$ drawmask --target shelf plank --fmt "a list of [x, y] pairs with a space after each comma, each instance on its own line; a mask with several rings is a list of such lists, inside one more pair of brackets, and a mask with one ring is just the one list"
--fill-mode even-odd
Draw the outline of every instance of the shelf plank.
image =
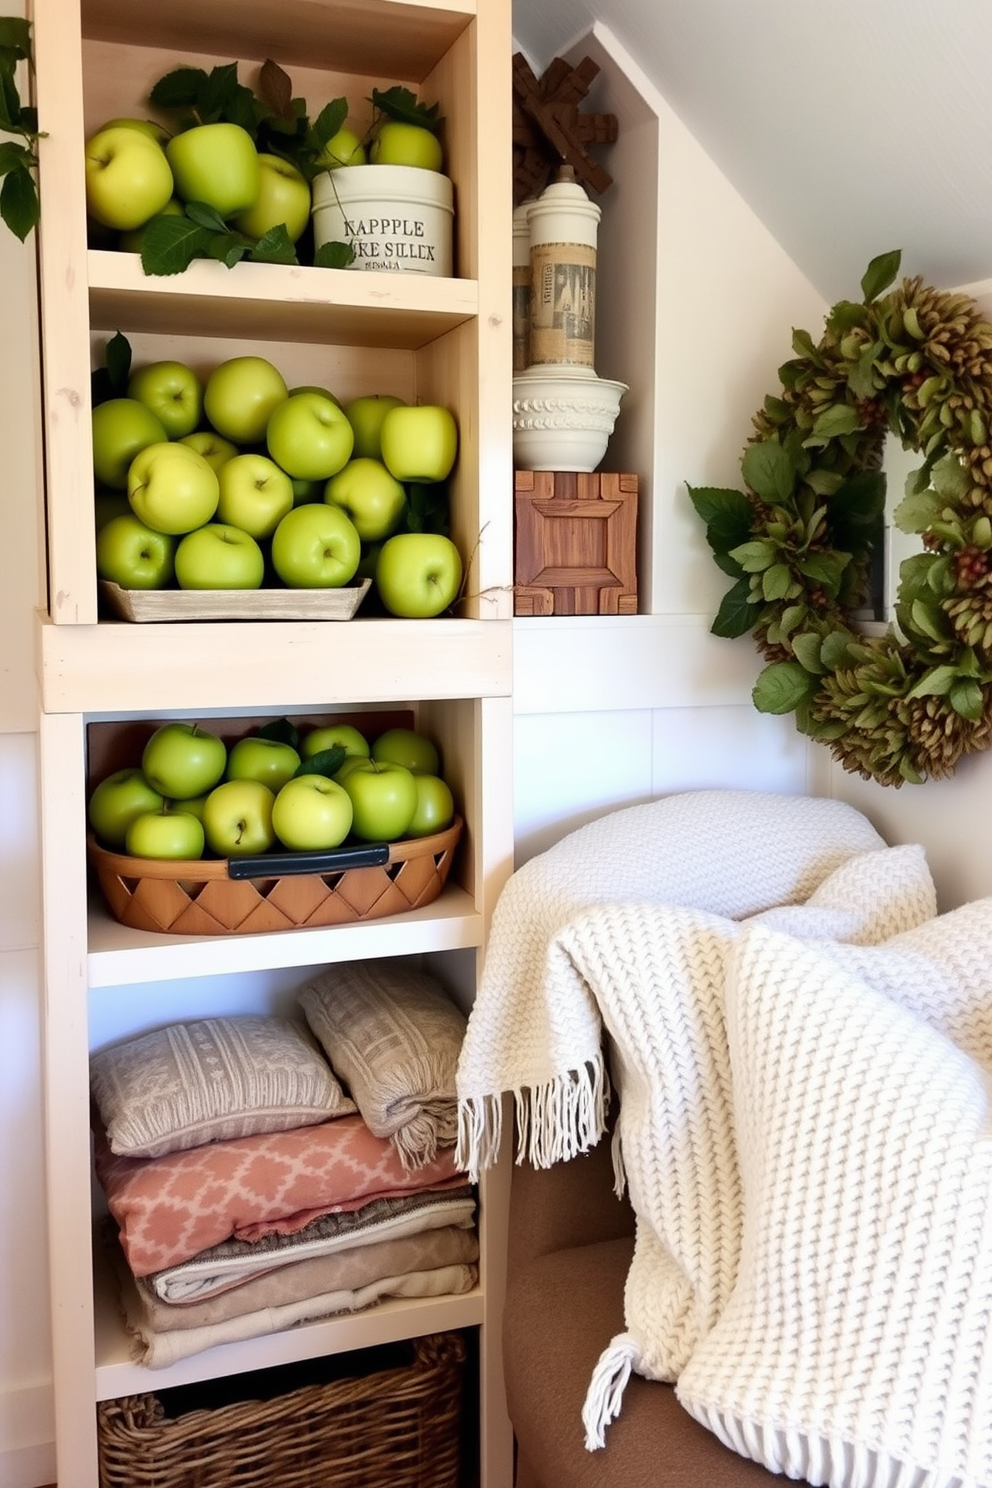
[[211, 622], [152, 625], [105, 623], [94, 625], [58, 625], [39, 615], [38, 646], [43, 711], [50, 713], [111, 713], [159, 715], [171, 709], [215, 712], [227, 708], [307, 711], [317, 704], [368, 702], [406, 702], [412, 699], [509, 696], [511, 685], [511, 621], [431, 620], [357, 620], [349, 622]]
[[95, 1264], [95, 1400], [108, 1400], [372, 1346], [396, 1342], [430, 1333], [479, 1326], [484, 1318], [484, 1297], [481, 1285], [462, 1295], [432, 1298], [386, 1300], [362, 1312], [336, 1315], [271, 1335], [212, 1348], [164, 1369], [149, 1369], [133, 1360], [130, 1341], [120, 1319], [116, 1285], [107, 1260], [97, 1245]]
[[284, 931], [274, 934], [190, 938], [132, 930], [112, 919], [101, 901], [91, 907], [88, 924], [88, 980], [92, 990], [147, 982], [252, 972], [262, 968], [288, 968], [372, 957], [412, 955], [429, 951], [475, 948], [483, 944], [484, 922], [468, 892], [450, 885], [434, 903], [394, 916], [346, 925]]
[[392, 273], [241, 262], [232, 270], [219, 263], [197, 260], [178, 276], [146, 276], [137, 254], [91, 249], [87, 254], [91, 322], [95, 328], [175, 335], [186, 334], [417, 350], [477, 315], [479, 299], [477, 281], [398, 272]]
[[[208, 7], [199, 0], [172, 0], [167, 8], [142, 9], [142, 30], [146, 45], [179, 52], [197, 51], [219, 55], [269, 57], [285, 66], [306, 66], [332, 72], [364, 73], [417, 80], [424, 78], [475, 16], [476, 0], [420, 0], [419, 5], [393, 0], [280, 0], [277, 6], [266, 0], [212, 0]], [[134, 31], [133, 4], [116, 0], [81, 0], [83, 35], [106, 41], [131, 41]]]

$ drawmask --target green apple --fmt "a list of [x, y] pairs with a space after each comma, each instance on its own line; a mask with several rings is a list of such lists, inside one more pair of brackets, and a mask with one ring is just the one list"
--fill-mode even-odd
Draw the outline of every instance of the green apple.
[[179, 587], [184, 590], [253, 590], [262, 587], [265, 569], [264, 554], [253, 537], [239, 528], [222, 522], [209, 522], [185, 535], [181, 540], [175, 553], [175, 571]]
[[227, 759], [227, 748], [218, 736], [196, 724], [171, 722], [159, 726], [147, 740], [142, 755], [141, 767], [149, 784], [163, 796], [173, 799], [191, 798], [211, 789], [222, 779]]
[[128, 827], [125, 843], [126, 853], [132, 856], [150, 859], [185, 861], [195, 861], [202, 857], [205, 844], [204, 827], [195, 815], [177, 810], [169, 803], [164, 803], [160, 810], [139, 815]]
[[360, 138], [350, 129], [343, 127], [330, 138], [316, 159], [315, 164], [320, 169], [333, 169], [366, 164], [367, 158], [366, 150]]
[[365, 841], [394, 841], [403, 837], [413, 818], [417, 805], [417, 789], [414, 775], [402, 766], [386, 762], [381, 764], [371, 760], [353, 766], [341, 782], [351, 799], [353, 810], [352, 833]]
[[[141, 253], [147, 222], [138, 227], [119, 234], [116, 246], [120, 251]], [[165, 205], [157, 215], [170, 215], [181, 216], [185, 215], [185, 206], [177, 197], [172, 197]]]
[[202, 202], [212, 207], [226, 220], [250, 209], [259, 195], [261, 174], [256, 146], [247, 131], [237, 124], [220, 122], [198, 125], [173, 137], [166, 146], [166, 156], [171, 167], [177, 194], [187, 202]]
[[139, 452], [131, 462], [128, 475], [128, 498], [135, 513], [143, 523], [157, 531], [173, 535], [187, 533], [211, 520], [216, 510], [219, 498], [218, 477], [205, 458], [185, 444], [164, 442], [150, 445]]
[[136, 455], [149, 446], [167, 441], [168, 435], [160, 419], [143, 403], [135, 398], [119, 397], [99, 404], [93, 409], [92, 422], [93, 464], [96, 477], [101, 484], [116, 490], [127, 490], [129, 468]]
[[272, 824], [276, 835], [283, 845], [293, 851], [315, 851], [331, 849], [340, 845], [348, 835], [352, 825], [353, 809], [351, 798], [343, 787], [335, 781], [317, 774], [301, 775], [285, 783], [278, 792], [272, 810]]
[[256, 199], [248, 209], [235, 217], [233, 226], [246, 236], [258, 240], [279, 223], [285, 226], [291, 241], [297, 242], [309, 222], [311, 203], [310, 187], [306, 179], [294, 165], [278, 156], [266, 153], [258, 153], [259, 187]]
[[170, 440], [178, 440], [195, 431], [201, 419], [203, 391], [200, 379], [194, 370], [183, 363], [175, 360], [164, 359], [146, 365], [133, 374], [128, 385], [128, 396], [141, 402], [156, 415]]
[[243, 355], [221, 362], [208, 376], [204, 394], [204, 407], [207, 418], [216, 432], [228, 439], [244, 445], [259, 444], [264, 438], [270, 415], [287, 397], [287, 387], [283, 376], [271, 362], [257, 355]]
[[166, 154], [157, 142], [141, 131], [129, 126], [114, 126], [97, 132], [87, 143], [85, 149], [85, 188], [87, 211], [96, 222], [119, 231], [138, 228], [163, 209], [173, 193], [173, 176]]
[[414, 815], [406, 831], [407, 838], [425, 837], [444, 830], [450, 825], [454, 815], [454, 800], [450, 788], [443, 779], [435, 775], [415, 774], [418, 798]]
[[272, 810], [275, 798], [273, 792], [261, 782], [250, 780], [225, 781], [210, 792], [203, 809], [203, 823], [207, 844], [211, 851], [222, 858], [267, 852], [274, 846], [275, 836], [272, 825]]
[[218, 475], [220, 492], [217, 520], [237, 526], [257, 540], [272, 536], [279, 522], [294, 505], [293, 485], [289, 476], [272, 460], [261, 454], [244, 453], [234, 457], [223, 465]]
[[217, 474], [224, 464], [239, 453], [238, 446], [211, 430], [199, 430], [181, 438], [178, 442], [190, 447], [203, 456]]
[[377, 736], [371, 748], [371, 757], [378, 762], [385, 762], [401, 764], [415, 774], [437, 775], [441, 767], [440, 753], [434, 741], [422, 732], [407, 727], [394, 727]]
[[306, 759], [331, 748], [336, 744], [342, 745], [350, 757], [366, 758], [370, 757], [370, 746], [366, 738], [355, 726], [345, 723], [340, 723], [321, 726], [310, 731], [304, 737], [301, 744], [301, 756]]
[[359, 396], [345, 404], [344, 410], [352, 427], [354, 436], [353, 457], [381, 459], [381, 426], [386, 414], [393, 407], [405, 406], [405, 401], [397, 396], [389, 394], [370, 394]]
[[296, 506], [281, 520], [271, 540], [271, 559], [276, 572], [283, 583], [292, 588], [336, 588], [348, 584], [357, 569], [361, 550], [360, 539], [350, 519], [338, 508], [321, 503]]
[[369, 756], [354, 754], [348, 754], [342, 763], [334, 773], [334, 779], [341, 783], [353, 769], [367, 767], [369, 763]]
[[399, 533], [387, 540], [380, 551], [375, 572], [375, 585], [383, 605], [394, 617], [423, 618], [439, 615], [453, 604], [459, 593], [462, 577], [462, 562], [458, 549], [450, 539], [440, 534], [420, 533]]
[[259, 780], [275, 793], [294, 775], [301, 762], [300, 754], [289, 743], [258, 736], [247, 736], [234, 743], [228, 753], [226, 776], [228, 780]]
[[372, 164], [411, 166], [440, 172], [443, 161], [442, 146], [437, 136], [429, 129], [396, 120], [387, 120], [379, 128], [370, 150], [369, 159]]
[[106, 121], [101, 127], [101, 132], [111, 128], [124, 127], [137, 130], [163, 148], [171, 137], [170, 132], [162, 126], [152, 120], [128, 117], [119, 117]]
[[127, 767], [119, 770], [101, 780], [90, 795], [87, 811], [88, 821], [100, 842], [109, 848], [122, 849], [125, 844], [127, 829], [135, 818], [145, 813], [159, 810], [163, 803], [163, 795], [151, 786], [140, 767]]
[[194, 797], [176, 800], [171, 803], [174, 810], [192, 815], [202, 823], [205, 803], [209, 796], [209, 792], [204, 792]]
[[351, 455], [354, 439], [351, 427], [342, 409], [331, 399], [315, 392], [301, 392], [289, 396], [272, 410], [265, 433], [266, 446], [272, 459], [293, 478], [326, 480], [344, 467]]
[[132, 511], [111, 518], [99, 531], [96, 538], [96, 560], [98, 576], [131, 590], [157, 590], [169, 585], [174, 573], [175, 542], [172, 537], [149, 528], [136, 517]]
[[330, 401], [341, 407], [340, 399], [330, 390], [325, 387], [317, 385], [300, 385], [294, 387], [289, 390], [289, 396], [294, 396], [300, 393], [315, 393], [330, 400]]
[[323, 500], [344, 510], [354, 524], [363, 542], [380, 541], [393, 534], [401, 524], [407, 505], [405, 489], [378, 459], [360, 458], [351, 460], [326, 483]]
[[443, 406], [423, 404], [397, 407], [388, 411], [383, 419], [380, 432], [382, 461], [396, 479], [404, 482], [431, 483], [442, 481], [448, 476], [455, 462], [458, 444], [457, 425], [451, 412]]

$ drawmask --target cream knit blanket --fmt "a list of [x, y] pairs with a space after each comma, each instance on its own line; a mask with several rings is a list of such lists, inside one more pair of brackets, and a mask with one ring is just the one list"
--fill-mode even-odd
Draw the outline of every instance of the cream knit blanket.
[[882, 839], [863, 815], [839, 801], [732, 790], [711, 790], [679, 794], [621, 810], [584, 826], [520, 869], [509, 880], [496, 906], [481, 984], [470, 1018], [457, 1069], [459, 1109], [458, 1163], [474, 1176], [495, 1160], [501, 1140], [502, 1096], [509, 1091], [515, 1096], [520, 1156], [543, 1168], [594, 1146], [604, 1128], [608, 1095], [600, 1013], [594, 995], [557, 937], [577, 912], [592, 904], [633, 900], [697, 907], [736, 920], [777, 905], [801, 904], [848, 857], [885, 846]]

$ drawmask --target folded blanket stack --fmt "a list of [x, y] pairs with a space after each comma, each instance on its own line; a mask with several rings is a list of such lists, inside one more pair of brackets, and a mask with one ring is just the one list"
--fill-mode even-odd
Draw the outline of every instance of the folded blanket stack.
[[110, 1211], [104, 1234], [118, 1279], [124, 1317], [139, 1362], [158, 1369], [212, 1346], [258, 1336], [396, 1296], [411, 1297], [461, 1293], [476, 1285], [478, 1253], [474, 1190], [454, 1162], [455, 1070], [465, 1020], [436, 982], [403, 964], [382, 962], [368, 968], [342, 967], [319, 978], [300, 998], [309, 1023], [252, 1014], [173, 1025], [97, 1052], [91, 1063], [95, 1166]]

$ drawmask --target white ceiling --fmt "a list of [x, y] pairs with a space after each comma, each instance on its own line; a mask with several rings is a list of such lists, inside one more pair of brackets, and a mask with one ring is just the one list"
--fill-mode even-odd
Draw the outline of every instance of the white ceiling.
[[873, 255], [902, 248], [902, 270], [945, 288], [992, 277], [992, 0], [514, 0], [514, 39], [539, 73], [599, 20], [611, 30], [827, 301], [858, 296], [861, 275]]

